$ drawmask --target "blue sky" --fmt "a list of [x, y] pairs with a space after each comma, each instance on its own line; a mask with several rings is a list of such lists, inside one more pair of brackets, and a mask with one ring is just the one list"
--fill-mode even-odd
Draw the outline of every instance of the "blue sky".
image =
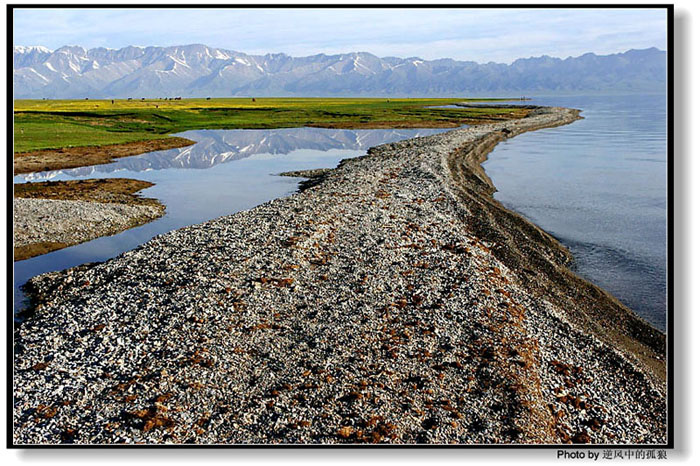
[[446, 57], [483, 63], [491, 61], [509, 63], [516, 58], [545, 55], [564, 58], [590, 52], [601, 54], [622, 52], [632, 48], [656, 47], [666, 51], [665, 9], [620, 10], [570, 9], [400, 9], [137, 9], [27, 9], [14, 11], [14, 45], [42, 45], [52, 49], [65, 45], [118, 48], [129, 45], [162, 46], [196, 43], [254, 54], [282, 52], [295, 56], [364, 51], [380, 56], [419, 57], [430, 59]]

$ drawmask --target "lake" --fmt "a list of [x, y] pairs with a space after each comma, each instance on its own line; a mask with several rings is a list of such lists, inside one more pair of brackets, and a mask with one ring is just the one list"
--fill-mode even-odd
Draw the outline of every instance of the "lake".
[[[565, 126], [523, 134], [499, 144], [483, 166], [499, 191], [494, 196], [505, 206], [520, 213], [554, 235], [574, 253], [574, 271], [607, 290], [659, 329], [665, 330], [667, 307], [666, 295], [667, 195], [666, 98], [658, 96], [607, 96], [537, 97], [523, 104], [564, 106], [581, 109], [584, 119]], [[178, 135], [198, 142], [193, 146], [123, 158], [106, 165], [17, 176], [14, 182], [114, 177], [126, 177], [150, 181], [156, 184], [141, 194], [158, 199], [168, 207], [165, 216], [151, 223], [118, 234], [15, 263], [15, 310], [22, 307], [23, 299], [19, 286], [34, 275], [90, 262], [103, 261], [134, 248], [158, 234], [250, 208], [296, 191], [300, 179], [276, 176], [279, 172], [336, 166], [341, 159], [363, 155], [369, 147], [447, 130], [341, 130], [297, 128], [273, 130], [221, 130], [189, 131]]]

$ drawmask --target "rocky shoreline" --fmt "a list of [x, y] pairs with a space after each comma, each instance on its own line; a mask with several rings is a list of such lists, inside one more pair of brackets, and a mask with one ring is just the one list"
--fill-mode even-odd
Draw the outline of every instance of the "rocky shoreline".
[[575, 276], [566, 268], [571, 256], [555, 239], [492, 199], [493, 186], [480, 165], [496, 143], [525, 131], [571, 123], [579, 118], [576, 109], [536, 108], [524, 119], [484, 125], [375, 147], [366, 156], [344, 161], [302, 192], [239, 213], [161, 235], [138, 248], [109, 261], [36, 277], [26, 287], [36, 306], [32, 315], [16, 329], [14, 341], [14, 442], [18, 444], [61, 443], [196, 443], [217, 444], [320, 443], [559, 444], [563, 443], [664, 444], [666, 439], [665, 337], [603, 291]]
[[14, 261], [22, 260], [92, 240], [104, 236], [112, 235], [157, 219], [165, 213], [165, 206], [153, 199], [139, 197], [136, 193], [141, 190], [150, 187], [152, 183], [130, 179], [115, 178], [100, 180], [87, 180], [55, 181], [36, 183], [15, 184], [13, 204], [13, 221]]

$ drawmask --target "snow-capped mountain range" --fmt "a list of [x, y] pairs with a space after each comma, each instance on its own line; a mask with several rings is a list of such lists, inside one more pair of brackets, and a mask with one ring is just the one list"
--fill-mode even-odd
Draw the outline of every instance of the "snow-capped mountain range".
[[116, 50], [104, 48], [85, 49], [79, 46], [65, 46], [53, 51], [41, 46], [14, 46], [14, 98], [147, 98], [176, 96], [189, 97], [272, 96], [439, 96], [492, 95], [503, 92], [600, 91], [664, 91], [666, 83], [666, 52], [653, 48], [603, 56], [590, 54], [562, 59], [547, 56], [519, 59], [509, 65], [493, 63], [481, 64], [450, 59], [426, 60], [418, 58], [379, 57], [363, 52], [329, 55], [321, 54], [305, 57], [293, 57], [283, 54], [250, 55], [240, 52], [194, 44], [168, 47], [145, 47], [131, 46]]

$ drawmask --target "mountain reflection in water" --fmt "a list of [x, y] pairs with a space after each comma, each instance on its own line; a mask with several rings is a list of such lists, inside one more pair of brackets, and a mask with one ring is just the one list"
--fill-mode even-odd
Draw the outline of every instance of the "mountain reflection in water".
[[109, 164], [71, 169], [23, 175], [17, 178], [21, 181], [35, 181], [55, 178], [60, 174], [77, 177], [121, 171], [139, 172], [172, 168], [206, 169], [216, 165], [250, 157], [257, 154], [285, 155], [297, 150], [305, 149], [319, 151], [328, 151], [333, 149], [356, 150], [366, 150], [371, 147], [401, 140], [443, 132], [448, 129], [404, 129], [382, 130], [347, 130], [312, 128], [290, 128], [269, 130], [196, 130], [184, 132], [176, 135], [195, 141], [196, 144], [181, 148], [159, 151], [118, 159]]
[[361, 130], [341, 130], [314, 128], [296, 128], [268, 130], [208, 130], [188, 131], [177, 135], [196, 141], [196, 144], [183, 148], [154, 152], [118, 159], [111, 164], [14, 176], [14, 182], [124, 177], [153, 182], [154, 186], [140, 192], [145, 196], [159, 199], [166, 207], [166, 215], [152, 222], [120, 233], [15, 263], [14, 268], [14, 284], [15, 310], [22, 309], [24, 297], [19, 287], [33, 276], [90, 262], [104, 261], [136, 247], [159, 234], [251, 208], [273, 199], [283, 197], [297, 190], [299, 178], [274, 176], [280, 172], [320, 168], [333, 168], [343, 159], [361, 156], [372, 146], [448, 131], [449, 129]]

